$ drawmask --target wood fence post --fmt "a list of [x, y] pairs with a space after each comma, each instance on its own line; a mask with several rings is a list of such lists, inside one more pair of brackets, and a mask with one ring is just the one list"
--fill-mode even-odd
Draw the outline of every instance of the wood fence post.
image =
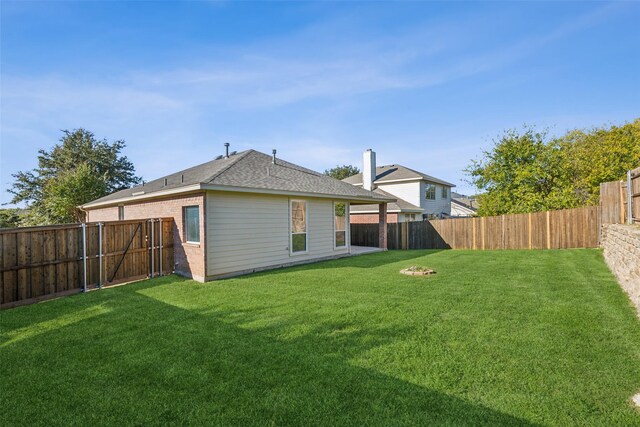
[[550, 218], [550, 211], [546, 211], [546, 235], [547, 245], [547, 249], [551, 249], [551, 241]]
[[457, 249], [456, 242], [456, 230], [455, 221], [453, 220], [447, 220], [449, 221], [453, 221], [448, 224], [451, 224], [449, 228], [451, 230], [452, 244], [452, 249]]
[[627, 171], [627, 224], [633, 224], [633, 187], [632, 183], [631, 170]]
[[501, 248], [504, 249], [505, 249], [505, 215], [501, 215]]
[[476, 242], [476, 218], [471, 218], [472, 224], [472, 248], [473, 250], [477, 249]]
[[620, 203], [620, 224], [624, 224], [624, 218], [625, 214], [624, 205], [624, 193], [623, 188], [622, 181], [619, 181]]
[[403, 240], [402, 244], [402, 248], [405, 249], [409, 249], [409, 223], [405, 221], [405, 222], [402, 223], [402, 235], [403, 233], [402, 240]]
[[86, 242], [86, 223], [83, 222], [81, 225], [82, 231], [82, 248], [83, 270], [83, 292], [87, 292], [87, 265]]
[[532, 214], [530, 213], [528, 213], [528, 246], [531, 251], [532, 248]]

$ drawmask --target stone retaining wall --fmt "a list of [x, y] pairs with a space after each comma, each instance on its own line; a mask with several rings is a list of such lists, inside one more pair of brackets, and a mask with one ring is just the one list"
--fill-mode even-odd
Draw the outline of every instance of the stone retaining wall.
[[601, 244], [604, 250], [604, 257], [608, 265], [617, 278], [620, 284], [627, 293], [635, 306], [640, 317], [640, 226], [636, 226], [615, 224], [603, 224], [602, 229], [602, 233]]

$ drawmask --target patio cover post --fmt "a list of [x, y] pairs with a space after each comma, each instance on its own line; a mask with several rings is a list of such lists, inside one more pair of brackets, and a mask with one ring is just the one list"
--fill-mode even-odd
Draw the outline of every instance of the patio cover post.
[[380, 203], [379, 206], [379, 248], [386, 250], [387, 248], [387, 203]]

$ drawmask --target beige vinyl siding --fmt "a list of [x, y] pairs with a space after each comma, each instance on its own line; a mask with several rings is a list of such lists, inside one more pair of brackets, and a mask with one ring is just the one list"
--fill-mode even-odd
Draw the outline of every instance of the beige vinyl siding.
[[[450, 198], [451, 192], [450, 188], [447, 192], [448, 197], [442, 199], [441, 191], [442, 185], [440, 184], [427, 183], [423, 181], [420, 185], [421, 202], [419, 205], [424, 209], [424, 214], [438, 214], [443, 213], [450, 214], [451, 210], [451, 200]], [[426, 200], [426, 184], [432, 184], [436, 186], [435, 191], [435, 200]]]
[[410, 203], [416, 206], [421, 206], [421, 201], [424, 196], [421, 192], [422, 189], [420, 181], [416, 181], [412, 182], [408, 182], [386, 184], [382, 183], [377, 185], [378, 188]]
[[206, 217], [207, 249], [207, 277], [213, 277], [231, 273], [264, 268], [347, 253], [348, 247], [334, 249], [334, 224], [333, 199], [295, 198], [307, 201], [307, 252], [303, 254], [290, 254], [289, 249], [290, 242], [289, 197], [267, 195], [209, 191], [207, 195]]

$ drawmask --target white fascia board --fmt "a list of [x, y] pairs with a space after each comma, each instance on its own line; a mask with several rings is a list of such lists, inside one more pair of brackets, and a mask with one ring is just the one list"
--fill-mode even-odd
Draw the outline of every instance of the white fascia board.
[[[350, 215], [367, 214], [376, 214], [380, 212], [377, 210], [374, 211], [361, 211], [353, 212], [355, 211], [350, 211]], [[387, 210], [387, 213], [402, 213], [402, 211], [398, 210]]]
[[[374, 181], [374, 184], [378, 185], [382, 185], [390, 183], [403, 182], [417, 181], [421, 181], [425, 179], [421, 178], [406, 178], [406, 179], [386, 180], [382, 181], [378, 180], [379, 181]], [[355, 183], [351, 185], [357, 186], [361, 186], [364, 184], [360, 183]]]
[[374, 184], [381, 185], [393, 183], [403, 182], [422, 181], [429, 183], [437, 184], [452, 188], [457, 186], [456, 185], [449, 183], [440, 180], [436, 181], [429, 180], [425, 178], [407, 178], [405, 179], [386, 180], [382, 181], [375, 181]]
[[[452, 188], [457, 186], [454, 184], [439, 180], [435, 181], [431, 181], [425, 178], [419, 177], [415, 177], [413, 178], [398, 179], [388, 180], [378, 180], [374, 181], [374, 184], [381, 185], [401, 182], [424, 181], [430, 183], [438, 184]], [[364, 183], [361, 182], [352, 184], [350, 185], [358, 186], [362, 187]]]

